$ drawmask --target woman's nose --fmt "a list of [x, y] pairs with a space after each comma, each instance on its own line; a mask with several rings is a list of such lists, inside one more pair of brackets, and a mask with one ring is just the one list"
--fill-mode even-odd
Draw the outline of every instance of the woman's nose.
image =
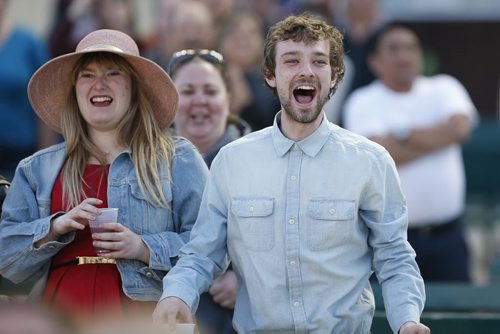
[[97, 89], [101, 89], [107, 87], [107, 81], [105, 75], [97, 75], [95, 81], [95, 86]]
[[202, 92], [198, 92], [193, 95], [193, 103], [200, 104], [204, 104], [208, 101], [207, 100], [206, 94], [205, 94]]

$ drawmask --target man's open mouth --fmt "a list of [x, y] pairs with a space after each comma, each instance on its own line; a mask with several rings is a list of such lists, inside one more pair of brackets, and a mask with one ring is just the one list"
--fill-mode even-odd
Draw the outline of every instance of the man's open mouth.
[[311, 85], [301, 85], [299, 86], [293, 90], [293, 95], [296, 101], [300, 104], [308, 104], [312, 102], [315, 97], [317, 93], [317, 91], [315, 87]]

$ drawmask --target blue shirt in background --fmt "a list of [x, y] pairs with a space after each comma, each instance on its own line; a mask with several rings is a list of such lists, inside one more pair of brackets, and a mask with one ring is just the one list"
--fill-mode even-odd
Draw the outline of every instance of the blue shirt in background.
[[37, 122], [37, 116], [33, 111], [28, 100], [27, 89], [29, 81], [34, 72], [50, 58], [46, 46], [43, 42], [27, 31], [20, 28], [13, 28], [10, 34], [0, 46], [0, 148], [27, 150], [31, 150], [34, 152], [37, 148], [37, 137], [38, 133]]

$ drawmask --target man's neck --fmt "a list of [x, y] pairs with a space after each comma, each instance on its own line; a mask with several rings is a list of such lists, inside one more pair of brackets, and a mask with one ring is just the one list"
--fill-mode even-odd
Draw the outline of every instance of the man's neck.
[[279, 124], [282, 133], [289, 139], [296, 142], [301, 140], [307, 137], [313, 133], [320, 125], [323, 119], [323, 113], [320, 114], [313, 122], [309, 123], [304, 123], [298, 122], [292, 119], [286, 112], [287, 111], [282, 110]]

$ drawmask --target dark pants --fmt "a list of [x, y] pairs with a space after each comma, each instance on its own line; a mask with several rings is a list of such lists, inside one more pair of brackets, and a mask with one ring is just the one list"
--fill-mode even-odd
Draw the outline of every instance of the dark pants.
[[236, 331], [233, 329], [232, 324], [233, 311], [222, 307], [213, 301], [212, 296], [207, 292], [202, 294], [201, 293], [199, 306], [195, 315], [197, 323], [199, 328], [200, 334], [236, 334]]
[[435, 228], [408, 228], [408, 240], [416, 252], [416, 260], [421, 272], [422, 276], [425, 281], [461, 281], [466, 282], [470, 280], [469, 273], [469, 256], [464, 234], [461, 218], [457, 218]]

